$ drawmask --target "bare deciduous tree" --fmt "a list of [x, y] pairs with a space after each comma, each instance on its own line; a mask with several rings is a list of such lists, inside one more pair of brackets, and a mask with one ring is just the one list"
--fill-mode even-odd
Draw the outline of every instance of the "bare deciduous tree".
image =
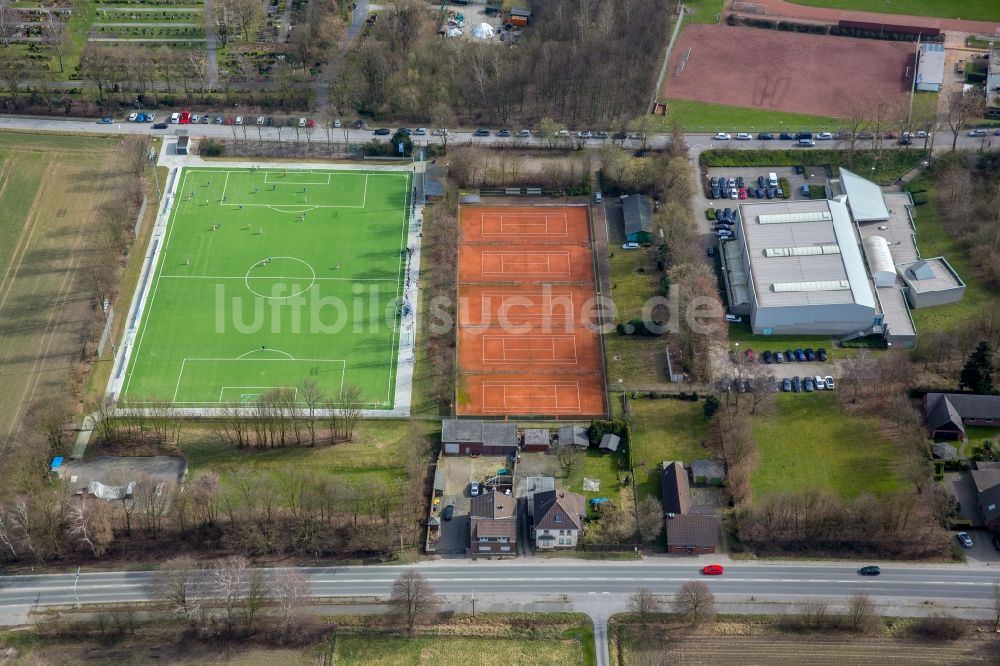
[[416, 626], [426, 621], [436, 613], [437, 599], [433, 589], [425, 577], [414, 569], [409, 569], [401, 574], [394, 582], [389, 602], [392, 607], [391, 615], [396, 625], [412, 634]]
[[629, 613], [636, 615], [641, 625], [645, 626], [649, 621], [651, 615], [661, 612], [662, 605], [659, 599], [647, 588], [640, 588], [629, 597], [626, 608]]
[[663, 507], [658, 497], [646, 496], [639, 503], [637, 509], [637, 524], [640, 535], [643, 541], [648, 544], [654, 542], [659, 536], [664, 528], [664, 514]]
[[859, 593], [851, 596], [847, 606], [846, 620], [849, 627], [856, 631], [867, 633], [872, 631], [878, 620], [876, 613], [875, 605], [871, 597], [864, 594]]
[[273, 573], [270, 583], [272, 596], [276, 605], [280, 622], [280, 632], [281, 636], [287, 636], [301, 624], [303, 607], [308, 603], [311, 595], [311, 587], [308, 577], [293, 569], [281, 569]]
[[92, 500], [84, 496], [68, 505], [66, 530], [68, 536], [95, 557], [102, 557], [114, 539], [111, 518], [109, 514], [109, 505], [100, 500]]
[[683, 584], [675, 596], [673, 604], [675, 612], [683, 616], [690, 622], [694, 624], [713, 618], [715, 613], [715, 599], [706, 583], [699, 581], [694, 581]]
[[190, 556], [181, 556], [166, 560], [152, 576], [152, 589], [155, 596], [167, 602], [172, 612], [188, 621], [193, 621], [202, 613], [202, 597], [206, 591], [204, 587], [205, 581], [203, 571]]

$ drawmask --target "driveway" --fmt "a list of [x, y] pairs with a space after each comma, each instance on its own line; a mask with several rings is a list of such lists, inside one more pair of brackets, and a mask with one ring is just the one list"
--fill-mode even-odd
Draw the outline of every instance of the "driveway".
[[983, 523], [978, 509], [977, 493], [970, 472], [946, 472], [944, 476], [945, 489], [960, 503], [959, 518], [969, 520], [972, 527], [982, 527]]
[[489, 476], [495, 474], [497, 470], [506, 466], [506, 458], [502, 456], [481, 456], [477, 457], [455, 456], [443, 456], [438, 469], [444, 473], [445, 481], [441, 505], [442, 509], [450, 504], [454, 506], [453, 520], [442, 521], [440, 536], [436, 549], [439, 554], [464, 554], [469, 546], [470, 524], [469, 514], [471, 502], [470, 485], [471, 480], [482, 481]]

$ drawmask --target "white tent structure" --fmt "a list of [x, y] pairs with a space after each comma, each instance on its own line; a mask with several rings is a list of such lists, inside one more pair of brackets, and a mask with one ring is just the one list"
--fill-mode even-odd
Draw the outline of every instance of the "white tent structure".
[[495, 35], [495, 30], [489, 23], [481, 23], [473, 27], [472, 34], [475, 38], [484, 40], [493, 38]]
[[890, 287], [894, 285], [896, 280], [896, 268], [886, 239], [881, 236], [871, 236], [864, 239], [862, 243], [872, 276], [877, 287]]

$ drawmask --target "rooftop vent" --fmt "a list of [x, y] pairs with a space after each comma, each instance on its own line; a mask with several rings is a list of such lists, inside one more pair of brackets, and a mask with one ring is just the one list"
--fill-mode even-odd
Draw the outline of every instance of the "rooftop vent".
[[774, 283], [772, 286], [773, 291], [778, 293], [793, 292], [837, 291], [850, 290], [850, 284], [848, 280], [832, 280], [830, 281], [817, 281], [786, 283]]
[[781, 213], [777, 214], [763, 214], [758, 216], [758, 224], [774, 224], [804, 222], [809, 222], [832, 221], [832, 214], [828, 211], [813, 211], [811, 212]]

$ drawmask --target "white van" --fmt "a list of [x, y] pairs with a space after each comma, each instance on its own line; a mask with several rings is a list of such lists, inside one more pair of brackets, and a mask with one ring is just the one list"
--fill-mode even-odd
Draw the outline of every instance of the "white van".
[[772, 172], [768, 174], [768, 182], [769, 186], [776, 187], [778, 186], [778, 178], [776, 173]]
[[180, 114], [177, 112], [173, 112], [170, 119], [171, 124], [176, 124], [179, 122]]

